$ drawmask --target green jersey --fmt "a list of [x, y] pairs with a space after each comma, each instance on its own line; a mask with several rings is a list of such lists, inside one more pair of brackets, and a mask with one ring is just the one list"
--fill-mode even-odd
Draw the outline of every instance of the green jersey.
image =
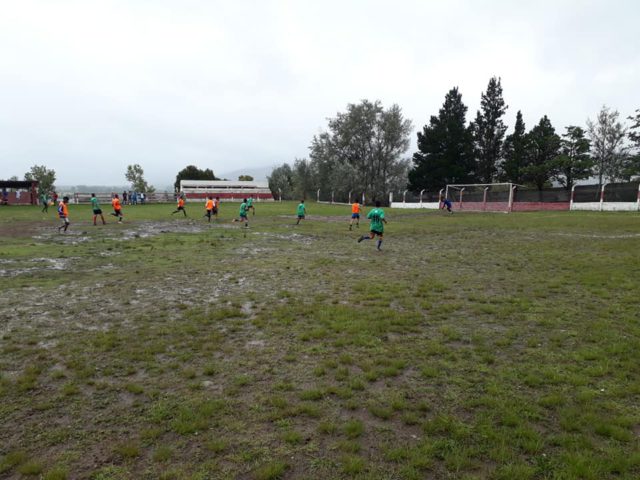
[[247, 208], [250, 207], [252, 207], [253, 202], [253, 198], [249, 198], [248, 200], [247, 198]]
[[91, 201], [92, 208], [93, 210], [97, 210], [100, 209], [99, 203], [97, 198], [96, 197], [92, 197], [90, 201]]
[[49, 200], [47, 195], [45, 194], [41, 194], [40, 197], [41, 202], [43, 205], [48, 204]]
[[300, 203], [297, 208], [297, 215], [300, 216], [304, 216], [305, 214], [305, 205], [302, 203]]
[[246, 213], [247, 207], [247, 203], [243, 202], [240, 206], [239, 215], [242, 217], [247, 215]]
[[370, 230], [376, 232], [383, 233], [384, 227], [384, 222], [383, 224], [384, 216], [384, 211], [380, 208], [375, 208], [367, 214], [367, 218], [370, 220]]

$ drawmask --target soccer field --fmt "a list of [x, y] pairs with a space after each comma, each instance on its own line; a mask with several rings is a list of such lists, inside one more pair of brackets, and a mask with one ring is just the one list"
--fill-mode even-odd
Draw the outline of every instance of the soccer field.
[[219, 222], [207, 223], [202, 205], [186, 204], [189, 218], [171, 214], [173, 204], [124, 207], [125, 223], [92, 226], [89, 205], [70, 205], [70, 231], [58, 235], [54, 207], [45, 216], [38, 207], [0, 207], [0, 478], [90, 479], [421, 479], [425, 478], [558, 479], [640, 478], [640, 215], [629, 213], [567, 212], [487, 214], [387, 210], [383, 252], [376, 251], [374, 242], [355, 242], [368, 223], [348, 232], [350, 207], [309, 203], [303, 224], [295, 227], [296, 202], [277, 204], [258, 203], [249, 230], [231, 222], [239, 204], [223, 204]]

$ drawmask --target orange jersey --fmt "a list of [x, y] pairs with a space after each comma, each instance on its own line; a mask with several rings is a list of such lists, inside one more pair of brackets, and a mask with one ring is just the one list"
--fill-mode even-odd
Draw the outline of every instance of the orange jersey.
[[361, 210], [361, 207], [359, 203], [357, 202], [356, 202], [352, 204], [352, 213], [357, 213], [359, 214]]
[[113, 198], [111, 202], [114, 209], [115, 210], [120, 210], [121, 208], [121, 206], [119, 198]]
[[206, 202], [206, 210], [213, 210], [214, 206], [214, 201], [212, 199], [208, 199]]
[[67, 218], [68, 216], [68, 205], [63, 202], [59, 202], [58, 213], [59, 211], [59, 216], [62, 218]]
[[185, 203], [183, 198], [179, 198], [178, 201], [178, 207], [184, 207], [184, 203]]

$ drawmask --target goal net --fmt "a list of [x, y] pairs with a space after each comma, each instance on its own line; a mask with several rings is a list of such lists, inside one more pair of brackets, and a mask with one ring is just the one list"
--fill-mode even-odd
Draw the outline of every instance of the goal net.
[[515, 184], [509, 183], [494, 183], [490, 184], [451, 184], [447, 185], [443, 196], [451, 201], [454, 210], [467, 211], [509, 212], [512, 210], [514, 190]]

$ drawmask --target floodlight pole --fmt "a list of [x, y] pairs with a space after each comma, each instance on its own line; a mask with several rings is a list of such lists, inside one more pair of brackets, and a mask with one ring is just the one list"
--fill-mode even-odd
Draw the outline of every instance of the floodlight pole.
[[393, 202], [393, 192], [389, 192], [389, 203], [390, 207]]
[[637, 197], [637, 210], [640, 211], [640, 183], [639, 185]]
[[317, 201], [319, 204], [320, 200], [320, 189], [318, 189], [317, 192]]
[[403, 204], [406, 203], [406, 194], [408, 190], [404, 190], [403, 195]]
[[331, 204], [335, 203], [334, 202], [334, 192], [332, 189], [331, 194]]
[[362, 202], [361, 202], [363, 206], [365, 203], [365, 193], [363, 190], [362, 195]]
[[483, 197], [483, 210], [485, 210], [486, 212], [487, 196], [487, 195], [489, 187], [488, 186], [484, 188]]
[[465, 187], [464, 187], [462, 188], [461, 188], [459, 196], [459, 208], [462, 209], [463, 195], [463, 193], [465, 189]]
[[279, 202], [282, 202], [282, 192], [281, 188], [278, 188], [279, 200]]
[[346, 203], [351, 203], [351, 197], [352, 191], [349, 191], [348, 198], [348, 202]]
[[420, 206], [422, 209], [423, 199], [423, 194], [425, 190], [426, 189], [422, 189], [420, 192]]

